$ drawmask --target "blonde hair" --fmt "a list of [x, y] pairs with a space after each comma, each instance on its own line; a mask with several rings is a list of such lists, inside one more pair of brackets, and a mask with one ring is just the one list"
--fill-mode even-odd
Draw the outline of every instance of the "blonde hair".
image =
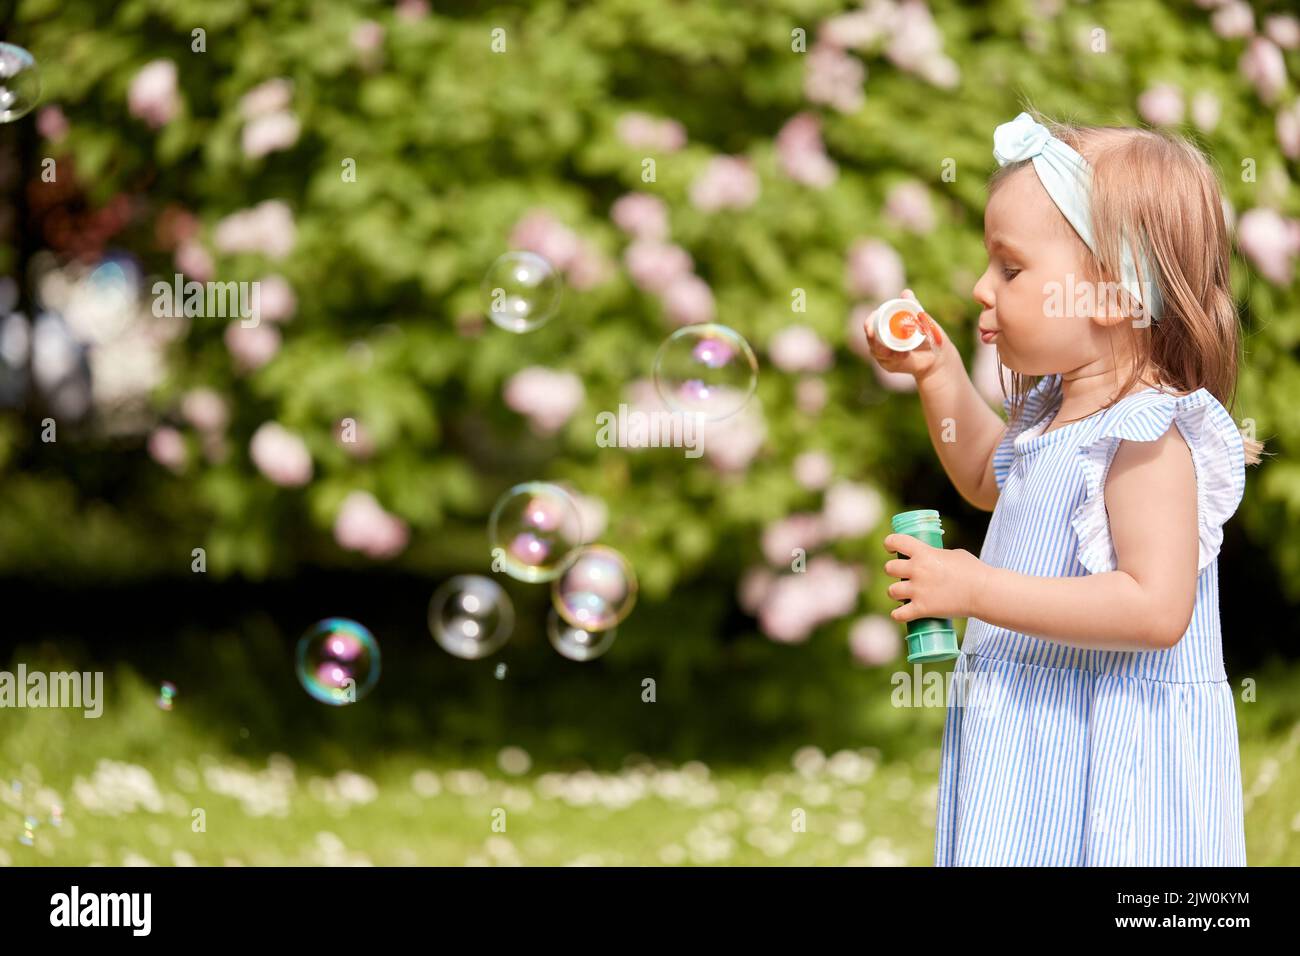
[[[1034, 118], [1087, 159], [1092, 168], [1092, 226], [1099, 253], [1093, 254], [1061, 216], [1062, 227], [1077, 239], [1089, 282], [1115, 282], [1120, 274], [1121, 236], [1141, 236], [1155, 269], [1163, 304], [1159, 319], [1140, 329], [1130, 324], [1135, 361], [1132, 372], [1116, 396], [1124, 396], [1149, 372], [1160, 384], [1188, 393], [1203, 387], [1228, 409], [1234, 403], [1240, 359], [1241, 332], [1230, 284], [1230, 243], [1218, 180], [1209, 160], [1194, 144], [1179, 136], [1149, 129], [1068, 124], [1049, 120], [1026, 107]], [[1021, 416], [1027, 395], [1038, 381], [1012, 371], [1012, 421]], [[997, 169], [988, 182], [990, 196], [1013, 174], [1033, 162], [1025, 159]], [[1259, 464], [1263, 443], [1243, 433], [1243, 448], [1247, 464]]]

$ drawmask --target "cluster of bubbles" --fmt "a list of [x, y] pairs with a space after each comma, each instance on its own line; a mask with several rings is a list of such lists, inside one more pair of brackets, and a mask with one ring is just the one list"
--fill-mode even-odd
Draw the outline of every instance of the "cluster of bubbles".
[[[570, 660], [589, 661], [607, 652], [636, 601], [638, 586], [635, 570], [621, 553], [605, 545], [585, 543], [578, 506], [566, 491], [553, 483], [534, 481], [514, 486], [500, 496], [489, 516], [488, 533], [494, 569], [524, 583], [551, 583], [551, 607], [546, 624], [547, 637], [556, 651]], [[757, 359], [749, 343], [731, 328], [714, 322], [679, 328], [664, 341], [655, 356], [652, 377], [657, 392], [669, 409], [720, 422], [736, 414], [750, 401], [757, 387]], [[494, 654], [511, 638], [516, 615], [510, 596], [499, 583], [482, 575], [453, 576], [434, 592], [428, 610], [428, 625], [435, 642], [452, 656], [476, 661]], [[298, 679], [313, 697], [337, 706], [361, 699], [374, 686], [379, 674], [379, 647], [370, 632], [355, 621], [333, 617], [315, 625], [299, 642], [297, 656]], [[480, 284], [484, 309], [495, 326], [518, 335], [540, 328], [554, 317], [564, 293], [559, 270], [534, 252], [511, 251], [494, 260]], [[506, 665], [500, 662], [493, 672], [497, 680], [505, 679]]]
[[172, 711], [173, 705], [177, 690], [174, 684], [165, 680], [161, 685], [159, 695], [156, 704], [159, 708], [165, 711]]
[[25, 115], [33, 109], [39, 99], [40, 87], [39, 67], [30, 53], [21, 47], [12, 44], [0, 42], [0, 123], [11, 122]]

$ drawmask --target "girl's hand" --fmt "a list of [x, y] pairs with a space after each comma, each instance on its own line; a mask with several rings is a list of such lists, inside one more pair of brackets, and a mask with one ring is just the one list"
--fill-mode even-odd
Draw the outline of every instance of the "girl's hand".
[[951, 618], [975, 616], [976, 601], [983, 591], [990, 567], [966, 550], [935, 548], [910, 535], [892, 533], [883, 540], [886, 550], [907, 555], [906, 559], [896, 558], [885, 563], [884, 571], [891, 576], [903, 579], [888, 586], [888, 593], [891, 598], [911, 601], [891, 611], [893, 620], [904, 622], [923, 617]]
[[[919, 383], [938, 366], [940, 358], [946, 351], [946, 337], [936, 322], [924, 311], [919, 312], [919, 317], [928, 341], [910, 352], [896, 352], [878, 340], [874, 333], [874, 324], [878, 309], [866, 320], [865, 327], [869, 347], [874, 360], [887, 371], [911, 374]], [[904, 289], [901, 298], [916, 300], [910, 289]]]

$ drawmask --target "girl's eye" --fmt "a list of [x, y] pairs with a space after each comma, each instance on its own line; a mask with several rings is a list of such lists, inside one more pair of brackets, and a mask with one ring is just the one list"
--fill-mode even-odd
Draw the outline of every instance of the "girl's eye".
[[1004, 268], [1003, 273], [1004, 277], [1007, 281], [1011, 281], [1021, 270], [1018, 269]]

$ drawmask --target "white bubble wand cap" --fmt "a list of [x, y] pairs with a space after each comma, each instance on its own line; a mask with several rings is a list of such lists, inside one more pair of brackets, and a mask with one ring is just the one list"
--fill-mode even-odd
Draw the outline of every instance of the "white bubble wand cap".
[[924, 309], [915, 299], [897, 298], [885, 302], [877, 309], [873, 319], [875, 337], [893, 351], [903, 352], [911, 351], [928, 341], [934, 344], [927, 324], [922, 317]]

